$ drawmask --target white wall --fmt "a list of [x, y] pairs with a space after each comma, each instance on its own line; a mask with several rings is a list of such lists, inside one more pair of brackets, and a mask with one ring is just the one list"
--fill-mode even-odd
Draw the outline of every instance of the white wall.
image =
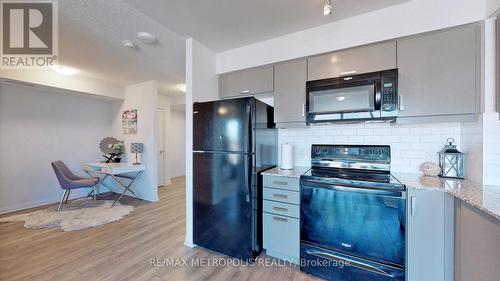
[[[157, 127], [158, 89], [158, 85], [156, 81], [150, 81], [127, 86], [125, 90], [124, 101], [116, 104], [114, 112], [113, 131], [114, 135], [120, 140], [124, 140], [126, 148], [125, 158], [121, 162], [132, 162], [136, 155], [130, 153], [130, 143], [135, 142], [139, 142], [144, 144], [144, 152], [141, 157], [142, 163], [146, 163], [146, 170], [140, 178], [136, 182], [133, 188], [134, 192], [144, 200], [153, 201], [158, 201], [158, 178], [157, 167], [158, 163], [157, 134]], [[138, 119], [137, 130], [137, 134], [123, 134], [121, 119], [122, 111], [137, 109]]]
[[193, 102], [198, 102], [218, 99], [218, 80], [216, 74], [216, 60], [215, 53], [210, 50], [192, 38], [186, 39], [186, 84], [187, 88], [186, 97], [186, 228], [185, 245], [194, 247], [192, 233], [193, 229], [192, 196], [192, 153], [193, 121], [192, 117], [193, 111]]
[[[392, 159], [391, 165], [392, 172], [421, 173], [420, 166], [423, 162], [430, 161], [438, 164], [438, 153], [446, 143], [447, 138], [451, 137], [455, 139], [457, 145], [460, 145], [460, 123], [445, 123], [411, 124], [367, 123], [360, 123], [356, 124], [345, 124], [316, 126], [309, 128], [285, 129], [280, 129], [278, 135], [278, 141], [279, 145], [286, 143], [294, 145], [294, 164], [298, 166], [310, 166], [311, 156], [311, 144], [358, 144], [391, 145]], [[281, 152], [279, 152], [279, 163], [281, 160]]]
[[185, 133], [186, 127], [186, 122], [185, 117], [186, 113], [184, 108], [181, 109], [174, 106], [170, 108], [171, 110], [170, 126], [167, 128], [169, 137], [168, 142], [168, 148], [167, 161], [169, 164], [169, 173], [171, 177], [175, 177], [184, 176], [186, 173], [185, 165], [186, 167], [186, 156], [185, 152], [186, 146], [186, 137]]
[[44, 70], [20, 70], [16, 69], [12, 70], [0, 69], [0, 77], [7, 79], [17, 80], [51, 87], [58, 88], [70, 91], [76, 91], [82, 93], [87, 93], [93, 95], [111, 98], [124, 99], [124, 87], [110, 83], [109, 82], [87, 77], [83, 75], [79, 74], [72, 76], [66, 76], [60, 75], [50, 69]]
[[492, 18], [485, 21], [484, 48], [484, 60], [485, 64], [484, 69], [484, 98], [485, 102], [483, 120], [483, 131], [484, 149], [483, 153], [484, 179], [484, 184], [496, 185], [500, 185], [500, 178], [499, 174], [500, 168], [500, 123], [498, 114], [495, 109], [496, 97], [495, 99], [496, 89], [496, 78], [495, 63], [496, 59], [495, 26], [495, 20]]
[[[81, 168], [81, 163], [98, 161], [102, 159], [99, 148], [99, 143], [101, 139], [111, 134], [113, 115], [112, 116], [113, 104], [109, 101], [99, 99], [52, 92], [47, 88], [12, 85], [6, 84], [0, 84], [0, 150], [2, 155], [0, 159], [0, 213], [7, 212], [57, 202], [62, 193], [50, 163], [57, 160], [63, 160], [77, 175], [86, 175]], [[89, 190], [77, 190], [72, 192], [72, 198], [88, 194]]]
[[484, 0], [477, 1], [473, 0], [413, 0], [404, 3], [339, 21], [313, 28], [230, 50], [217, 54], [217, 73], [223, 73], [256, 66], [274, 63], [312, 55], [401, 37], [450, 27], [483, 20], [485, 12], [485, 5]]

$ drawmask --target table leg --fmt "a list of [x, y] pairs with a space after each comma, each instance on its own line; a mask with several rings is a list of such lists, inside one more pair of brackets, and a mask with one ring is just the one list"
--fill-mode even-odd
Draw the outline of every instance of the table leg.
[[128, 185], [125, 185], [113, 175], [109, 175], [113, 178], [121, 185], [124, 189], [123, 193], [113, 202], [112, 206], [114, 206], [125, 194], [128, 191], [134, 195], [135, 197], [139, 198], [131, 188], [134, 183], [136, 180], [142, 173], [142, 171], [140, 171], [131, 181]]

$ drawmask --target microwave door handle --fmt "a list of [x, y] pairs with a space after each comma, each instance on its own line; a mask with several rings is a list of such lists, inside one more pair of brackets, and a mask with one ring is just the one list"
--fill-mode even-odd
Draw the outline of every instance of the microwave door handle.
[[376, 81], [374, 84], [374, 106], [375, 110], [381, 110], [381, 106], [382, 100], [381, 91], [380, 86], [381, 88], [380, 81]]

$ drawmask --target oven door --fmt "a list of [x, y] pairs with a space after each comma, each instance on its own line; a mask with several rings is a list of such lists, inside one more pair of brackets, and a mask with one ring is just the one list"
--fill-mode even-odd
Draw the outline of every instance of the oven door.
[[301, 184], [301, 242], [316, 246], [347, 255], [397, 268], [404, 268], [405, 260], [405, 223], [404, 219], [406, 210], [406, 195], [404, 191], [379, 190], [341, 186], [302, 179]]
[[371, 119], [380, 118], [381, 98], [381, 81], [379, 75], [372, 74], [370, 75], [362, 75], [313, 81], [307, 83], [307, 95], [306, 99], [307, 123], [317, 123], [329, 121], [338, 121], [354, 119]]

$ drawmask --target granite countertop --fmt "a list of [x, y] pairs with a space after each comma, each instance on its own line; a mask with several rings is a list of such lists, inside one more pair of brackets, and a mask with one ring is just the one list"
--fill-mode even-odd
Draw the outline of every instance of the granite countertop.
[[417, 189], [434, 190], [446, 192], [463, 201], [500, 220], [500, 186], [484, 185], [471, 182], [466, 180], [448, 179], [437, 177], [432, 177], [416, 174], [410, 174], [402, 173], [393, 175], [405, 185], [406, 185], [407, 189]]
[[[433, 190], [446, 192], [490, 215], [499, 220], [500, 220], [500, 186], [484, 185], [471, 182], [466, 180], [448, 179], [437, 177], [431, 177], [418, 174], [404, 173], [397, 173], [393, 175], [402, 183], [406, 185], [407, 189], [416, 189]], [[286, 177], [300, 178], [300, 176], [308, 171], [310, 167], [297, 166], [290, 170], [283, 170], [278, 167], [262, 172], [263, 175], [279, 176]]]
[[262, 172], [263, 175], [277, 176], [288, 177], [297, 178], [301, 178], [299, 177], [310, 169], [310, 167], [298, 166], [294, 166], [293, 169], [289, 170], [283, 170], [278, 167], [273, 168], [269, 170]]

